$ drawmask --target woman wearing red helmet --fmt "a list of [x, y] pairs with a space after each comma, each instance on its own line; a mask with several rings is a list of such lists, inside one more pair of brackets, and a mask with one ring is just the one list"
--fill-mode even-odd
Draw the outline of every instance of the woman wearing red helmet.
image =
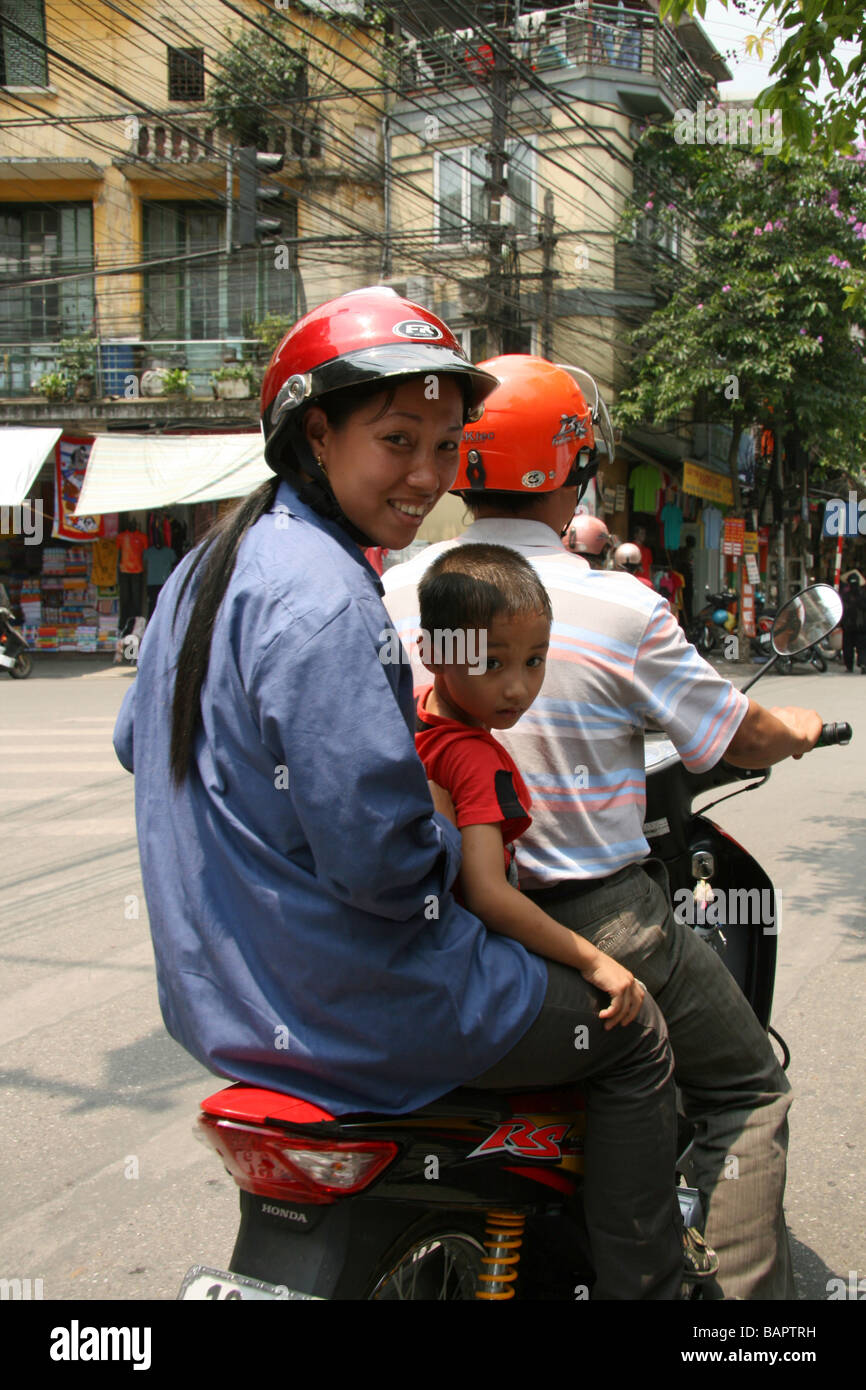
[[[163, 1016], [172, 1035], [213, 1072], [252, 1084], [290, 1092], [339, 1114], [363, 1111], [404, 1114], [462, 1084], [508, 1084], [511, 1057], [551, 1083], [582, 1070], [600, 1078], [587, 1189], [589, 1220], [618, 1235], [598, 1257], [598, 1288], [608, 1297], [676, 1297], [682, 1268], [664, 1146], [673, 1151], [675, 1116], [669, 1047], [648, 1006], [630, 1027], [602, 1030], [597, 993], [563, 966], [571, 996], [551, 1014], [544, 1008], [549, 968], [512, 939], [489, 932], [450, 894], [459, 864], [460, 833], [434, 810], [415, 742], [409, 660], [394, 656], [380, 582], [362, 556], [369, 544], [403, 549], [456, 474], [459, 442], [496, 379], [469, 364], [447, 327], [431, 313], [379, 288], [343, 295], [300, 319], [276, 350], [261, 391], [265, 455], [277, 476], [239, 505], [171, 575], [142, 644], [136, 684], [125, 696], [114, 737], [119, 758], [136, 776], [137, 827]], [[576, 1024], [589, 1028], [594, 1044], [587, 1057], [575, 1050]]]

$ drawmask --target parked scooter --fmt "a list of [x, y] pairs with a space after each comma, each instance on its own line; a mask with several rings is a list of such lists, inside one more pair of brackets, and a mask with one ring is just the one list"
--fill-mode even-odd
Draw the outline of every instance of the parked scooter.
[[[587, 1124], [583, 1097], [572, 1087], [498, 1093], [461, 1088], [408, 1115], [359, 1114], [339, 1117], [297, 1097], [236, 1083], [203, 1100], [198, 1131], [215, 1150], [240, 1189], [240, 1226], [228, 1272], [195, 1265], [183, 1280], [181, 1299], [478, 1300], [587, 1298], [594, 1280], [582, 1212], [583, 1135]], [[771, 881], [755, 859], [692, 804], [698, 795], [737, 783], [740, 792], [766, 783], [768, 770], [744, 771], [722, 762], [706, 773], [687, 772], [670, 741], [662, 736], [647, 739], [646, 835], [669, 877], [673, 901], [691, 903], [695, 928], [717, 949], [763, 1025], [769, 1027], [776, 960], [775, 897]], [[839, 621], [840, 599], [828, 586], [816, 586], [793, 599], [776, 618], [774, 661], [810, 647]], [[703, 1216], [696, 1190], [677, 1188], [685, 1226], [701, 1228]], [[827, 725], [821, 744], [849, 742], [849, 725]], [[690, 1296], [713, 1296], [698, 1282]], [[682, 1150], [692, 1136], [683, 1122]]]
[[686, 637], [704, 656], [712, 651], [729, 637], [736, 627], [738, 601], [736, 593], [730, 590], [712, 594], [707, 587], [704, 606], [686, 627]]
[[[828, 670], [824, 641], [794, 655], [779, 656], [777, 664], [779, 674], [790, 674], [796, 665], [810, 666], [822, 674]], [[751, 639], [753, 653], [758, 659], [769, 660], [772, 655], [772, 632], [765, 632]]]
[[0, 670], [6, 669], [11, 677], [17, 679], [25, 679], [31, 674], [32, 660], [26, 639], [15, 623], [15, 615], [9, 607], [0, 607]]

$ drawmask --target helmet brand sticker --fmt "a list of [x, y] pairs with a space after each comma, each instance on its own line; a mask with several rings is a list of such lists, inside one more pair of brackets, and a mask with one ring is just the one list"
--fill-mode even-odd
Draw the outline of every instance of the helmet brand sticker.
[[436, 325], [422, 320], [405, 320], [394, 325], [392, 331], [399, 336], [415, 340], [433, 340], [442, 339], [444, 334]]
[[563, 414], [561, 417], [560, 428], [551, 441], [554, 446], [567, 443], [577, 439], [581, 439], [586, 436], [588, 428], [588, 417], [581, 417], [576, 414], [570, 415]]
[[531, 488], [536, 488], [542, 485], [546, 480], [546, 474], [542, 471], [535, 470], [525, 473], [522, 477], [521, 482], [524, 487]]

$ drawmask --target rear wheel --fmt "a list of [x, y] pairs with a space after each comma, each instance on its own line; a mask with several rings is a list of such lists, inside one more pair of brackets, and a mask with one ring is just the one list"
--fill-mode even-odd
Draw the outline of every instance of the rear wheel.
[[820, 652], [815, 652], [812, 657], [812, 664], [819, 673], [824, 673], [828, 670], [826, 660]]
[[441, 1224], [424, 1234], [408, 1232], [402, 1245], [394, 1248], [375, 1277], [368, 1299], [380, 1301], [459, 1301], [474, 1300], [484, 1249], [482, 1242], [485, 1220], [469, 1215], [462, 1230]]
[[695, 644], [700, 652], [705, 653], [709, 653], [715, 648], [716, 642], [715, 634], [709, 624], [703, 622], [699, 628], [696, 637]]
[[28, 652], [22, 651], [19, 655], [14, 666], [9, 669], [10, 676], [15, 679], [25, 679], [31, 674], [32, 666], [32, 658]]

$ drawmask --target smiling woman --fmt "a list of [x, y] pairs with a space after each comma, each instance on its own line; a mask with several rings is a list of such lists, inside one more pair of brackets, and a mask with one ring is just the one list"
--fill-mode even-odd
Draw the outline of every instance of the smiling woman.
[[[300, 320], [278, 347], [263, 383], [262, 416], [268, 461], [277, 476], [231, 513], [171, 575], [141, 646], [136, 685], [124, 701], [114, 739], [119, 757], [136, 775], [137, 823], [162, 1010], [170, 1033], [211, 1069], [236, 1079], [289, 1091], [339, 1113], [361, 1109], [402, 1110], [422, 1104], [490, 1066], [528, 1029], [544, 993], [544, 966], [509, 943], [494, 940], [448, 893], [456, 873], [459, 838], [434, 812], [413, 739], [412, 681], [407, 665], [380, 662], [381, 634], [387, 623], [378, 579], [363, 557], [364, 546], [404, 547], [456, 474], [460, 436], [496, 380], [468, 362], [447, 327], [426, 310], [377, 288], [342, 296]], [[435, 922], [425, 910], [432, 896], [441, 906]]]

